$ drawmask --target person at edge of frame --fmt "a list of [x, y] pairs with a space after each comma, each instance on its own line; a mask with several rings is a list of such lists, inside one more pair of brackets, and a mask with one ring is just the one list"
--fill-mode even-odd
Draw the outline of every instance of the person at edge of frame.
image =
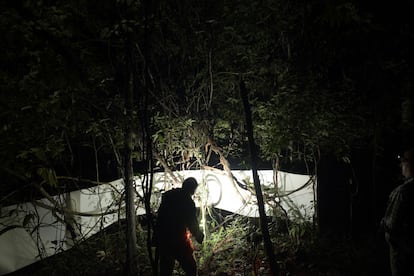
[[381, 222], [381, 226], [385, 233], [385, 239], [389, 247], [390, 267], [392, 276], [414, 275], [414, 266], [413, 262], [414, 258], [414, 186], [414, 148], [410, 148], [404, 152], [403, 156], [399, 157], [400, 161], [402, 175], [405, 179], [403, 183], [398, 186], [390, 193], [385, 214]]

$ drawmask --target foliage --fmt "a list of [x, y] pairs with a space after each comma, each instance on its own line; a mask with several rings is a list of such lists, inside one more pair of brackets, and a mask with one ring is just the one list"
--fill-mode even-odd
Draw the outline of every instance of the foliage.
[[[317, 159], [320, 151], [331, 153], [348, 161], [350, 150], [354, 145], [371, 139], [379, 122], [387, 122], [390, 127], [397, 116], [398, 99], [392, 100], [386, 92], [380, 94], [378, 101], [391, 100], [393, 113], [374, 116], [372, 107], [377, 101], [372, 102], [371, 95], [373, 87], [368, 87], [364, 84], [378, 77], [367, 67], [360, 68], [358, 58], [365, 64], [377, 63], [380, 68], [382, 63], [366, 53], [372, 52], [372, 45], [365, 42], [367, 35], [376, 32], [371, 12], [353, 2], [342, 1], [326, 5], [317, 1], [306, 3], [252, 2], [238, 1], [224, 4], [212, 3], [208, 10], [190, 5], [186, 11], [180, 3], [176, 8], [183, 19], [172, 17], [169, 22], [174, 24], [164, 25], [154, 36], [162, 35], [160, 44], [169, 60], [168, 72], [175, 72], [174, 78], [170, 73], [168, 80], [169, 84], [162, 87], [170, 87], [159, 101], [167, 115], [174, 118], [193, 118], [195, 125], [205, 126], [206, 134], [224, 148], [227, 156], [239, 156], [244, 153], [235, 148], [245, 145], [243, 117], [238, 90], [238, 82], [241, 77], [247, 83], [255, 117], [256, 132], [263, 158], [269, 160], [281, 158], [307, 160]], [[182, 41], [171, 35], [184, 32]], [[159, 8], [166, 12], [173, 8], [167, 5]], [[382, 49], [373, 49], [381, 54], [390, 55]], [[185, 60], [184, 67], [176, 61], [181, 59]], [[186, 21], [187, 27], [180, 26], [181, 20]], [[156, 71], [160, 77], [163, 68]], [[368, 78], [361, 80], [361, 73]], [[159, 85], [164, 82], [159, 78]], [[176, 84], [170, 84], [176, 79]]]
[[[291, 228], [288, 232], [280, 228], [271, 227], [271, 235], [275, 245], [275, 250], [278, 261], [282, 269], [282, 275], [305, 273], [305, 275], [369, 275], [374, 267], [378, 267], [378, 271], [383, 270], [383, 265], [374, 250], [376, 246], [372, 237], [356, 245], [348, 240], [339, 240], [334, 242], [326, 240], [319, 240], [314, 233], [311, 225], [297, 221], [290, 221]], [[200, 271], [200, 275], [231, 275], [239, 273], [247, 275], [267, 275], [266, 261], [260, 235], [255, 221], [237, 217], [222, 225], [210, 226], [211, 235], [206, 239], [204, 244], [199, 246], [194, 242], [196, 246], [195, 254]], [[13, 276], [26, 275], [123, 275], [125, 260], [125, 238], [122, 223], [113, 225], [73, 248], [34, 264], [12, 274]], [[145, 233], [139, 225], [137, 231], [137, 245], [139, 249], [140, 275], [151, 275], [151, 270], [146, 249]], [[177, 264], [174, 276], [184, 274]]]
[[[214, 271], [217, 273], [224, 272], [235, 269], [234, 273], [239, 270], [248, 269], [247, 267], [251, 261], [248, 250], [246, 250], [245, 245], [248, 235], [249, 225], [245, 219], [236, 219], [224, 227], [220, 226], [217, 230], [212, 232], [200, 248], [200, 250], [195, 252], [195, 256], [197, 256], [199, 260], [199, 264], [200, 270], [204, 272], [201, 274], [208, 274], [208, 272]], [[234, 267], [240, 265], [242, 267]]]
[[[319, 151], [335, 153], [339, 157], [347, 157], [351, 148], [357, 143], [371, 139], [380, 123], [389, 131], [396, 122], [400, 101], [378, 87], [389, 87], [389, 81], [410, 65], [386, 66], [400, 62], [385, 46], [376, 48], [368, 39], [380, 40], [381, 34], [392, 30], [364, 5], [348, 1], [326, 4], [319, 1], [287, 3], [276, 1], [255, 2], [241, 1], [196, 5], [190, 1], [175, 3], [163, 1], [147, 6], [145, 1], [104, 1], [99, 6], [82, 1], [70, 3], [57, 1], [50, 5], [43, 1], [24, 1], [3, 4], [1, 29], [5, 36], [1, 58], [5, 67], [1, 70], [2, 88], [8, 95], [2, 98], [2, 171], [29, 178], [38, 167], [55, 169], [61, 165], [74, 174], [77, 148], [85, 146], [98, 151], [98, 157], [109, 153], [121, 162], [123, 130], [129, 123], [124, 116], [124, 98], [128, 77], [126, 67], [133, 66], [135, 94], [135, 157], [144, 158], [142, 143], [145, 137], [142, 122], [150, 118], [154, 149], [174, 167], [179, 155], [190, 154], [200, 165], [208, 163], [204, 147], [210, 138], [226, 157], [242, 157], [246, 155], [243, 116], [237, 83], [242, 78], [248, 86], [262, 159], [272, 161], [276, 159], [316, 159]], [[376, 113], [386, 103], [392, 107], [391, 113]], [[373, 102], [371, 97], [377, 89], [380, 93]], [[377, 59], [372, 52], [384, 56], [384, 60]], [[403, 21], [393, 27], [402, 29]], [[390, 78], [377, 78], [388, 73]], [[398, 43], [404, 45], [402, 36]]]
[[[120, 221], [93, 236], [85, 241], [77, 244], [68, 250], [26, 267], [14, 273], [14, 275], [63, 275], [125, 275], [125, 254], [126, 248], [125, 227], [124, 222]], [[138, 258], [140, 262], [140, 275], [151, 275], [151, 268], [145, 247], [145, 243], [144, 239], [145, 233], [141, 227], [137, 227], [137, 232], [138, 250], [139, 254]]]
[[1, 117], [2, 125], [1, 132], [2, 140], [1, 147], [2, 173], [13, 182], [15, 175], [21, 175], [20, 179], [25, 182], [36, 181], [37, 171], [50, 169], [59, 170], [60, 174], [76, 174], [75, 168], [79, 166], [79, 152], [82, 147], [94, 148], [99, 151], [111, 150], [110, 138], [117, 144], [117, 134], [114, 130], [119, 129], [116, 113], [120, 103], [114, 94], [109, 93], [107, 79], [99, 62], [99, 51], [92, 52], [98, 48], [92, 37], [87, 38], [92, 24], [88, 23], [84, 29], [75, 28], [77, 24], [85, 21], [87, 16], [84, 7], [77, 9], [76, 5], [66, 5], [59, 3], [50, 6], [43, 2], [21, 1], [6, 4], [2, 12], [2, 30], [6, 39], [2, 41], [3, 53], [1, 57], [4, 65], [0, 74], [2, 81], [2, 90], [6, 93], [1, 100], [2, 112]]
[[[196, 3], [192, 1], [141, 1], [109, 0], [96, 2], [84, 1], [25, 1], [2, 1], [0, 16], [1, 48], [0, 88], [3, 94], [0, 100], [0, 169], [3, 182], [0, 191], [1, 199], [8, 198], [21, 188], [23, 196], [32, 196], [25, 189], [33, 183], [67, 187], [55, 177], [63, 175], [101, 180], [106, 170], [112, 178], [122, 176], [125, 131], [133, 129], [133, 155], [139, 162], [153, 158], [146, 145], [149, 138], [155, 154], [165, 160], [167, 168], [184, 169], [225, 163], [223, 158], [243, 158], [247, 156], [243, 113], [239, 93], [240, 79], [246, 83], [254, 117], [255, 132], [262, 158], [267, 161], [290, 160], [317, 161], [321, 153], [333, 154], [348, 161], [352, 147], [382, 147], [384, 133], [395, 133], [404, 127], [401, 117], [403, 99], [412, 100], [411, 86], [412, 64], [412, 25], [407, 21], [409, 9], [402, 5], [394, 5], [383, 12], [381, 4], [342, 0], [333, 2], [319, 1], [237, 1]], [[132, 86], [134, 94], [131, 118], [127, 118], [126, 93]], [[400, 13], [405, 14], [393, 20], [387, 19]], [[302, 236], [301, 232], [293, 231], [292, 236]]]
[[259, 143], [261, 144], [262, 155], [268, 159], [285, 158], [289, 160], [306, 160], [310, 162], [319, 157], [317, 152], [321, 149], [333, 153], [340, 158], [348, 155], [353, 141], [369, 135], [369, 128], [356, 133], [355, 129], [364, 125], [364, 118], [352, 109], [354, 100], [349, 99], [347, 93], [343, 92], [337, 97], [332, 97], [332, 92], [320, 91], [316, 94], [316, 87], [298, 87], [295, 80], [290, 85], [279, 88], [269, 101], [258, 104], [256, 112], [260, 123], [256, 125]]

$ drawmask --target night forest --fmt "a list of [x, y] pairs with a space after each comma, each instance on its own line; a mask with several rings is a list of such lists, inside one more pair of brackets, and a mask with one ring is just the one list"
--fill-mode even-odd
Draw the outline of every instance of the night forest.
[[[125, 182], [125, 219], [66, 251], [23, 268], [9, 275], [153, 275], [154, 258], [150, 243], [154, 211], [151, 200], [151, 185], [147, 182], [143, 198], [135, 197], [133, 177], [137, 175], [200, 169], [207, 167], [225, 171], [256, 168], [315, 175], [317, 180], [316, 214], [312, 222], [287, 221], [283, 218], [271, 218], [268, 223], [211, 210], [212, 218], [204, 247], [195, 253], [201, 275], [389, 275], [386, 243], [379, 226], [390, 192], [402, 180], [398, 157], [406, 148], [414, 146], [414, 95], [412, 86], [414, 37], [412, 14], [413, 4], [409, 1], [390, 2], [345, 0], [274, 1], [106, 0], [96, 1], [74, 0], [15, 0], [0, 2], [0, 90], [0, 208], [21, 202], [27, 202], [123, 178]], [[135, 204], [145, 205], [146, 215], [137, 217], [133, 212]], [[273, 249], [270, 262], [267, 247], [269, 240]], [[184, 275], [178, 266], [174, 275]]]

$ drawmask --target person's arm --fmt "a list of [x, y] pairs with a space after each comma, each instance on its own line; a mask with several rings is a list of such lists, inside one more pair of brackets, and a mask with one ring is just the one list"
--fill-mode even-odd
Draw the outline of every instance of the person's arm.
[[188, 215], [188, 224], [187, 226], [191, 233], [195, 238], [197, 242], [201, 244], [204, 238], [204, 234], [203, 233], [200, 229], [196, 213], [196, 208], [194, 203], [191, 199], [191, 202]]
[[407, 204], [404, 194], [400, 186], [393, 195], [393, 204], [391, 208], [389, 217], [388, 222], [386, 226], [388, 231], [391, 236], [401, 236], [404, 232], [406, 224], [405, 222], [406, 220], [407, 213], [406, 206]]

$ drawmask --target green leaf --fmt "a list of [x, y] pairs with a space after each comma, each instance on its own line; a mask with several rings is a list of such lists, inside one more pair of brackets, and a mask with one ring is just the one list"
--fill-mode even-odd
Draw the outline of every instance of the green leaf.
[[56, 187], [57, 183], [57, 179], [56, 174], [54, 170], [49, 168], [38, 168], [36, 172], [43, 180], [45, 182], [51, 186], [54, 187]]

